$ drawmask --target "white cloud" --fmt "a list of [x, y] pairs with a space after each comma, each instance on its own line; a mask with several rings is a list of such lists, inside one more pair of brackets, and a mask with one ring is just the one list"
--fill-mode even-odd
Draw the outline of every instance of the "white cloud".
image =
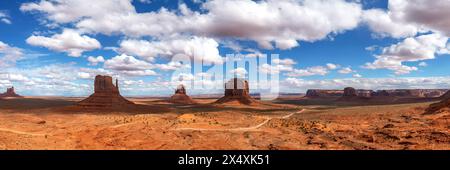
[[6, 18], [1, 18], [0, 21], [6, 24], [12, 24], [11, 20], [10, 20]]
[[327, 74], [328, 74], [329, 70], [325, 67], [321, 66], [315, 66], [313, 67], [309, 67], [305, 69], [295, 69], [292, 71], [286, 74], [287, 76], [292, 77], [301, 77], [310, 76], [319, 75], [323, 76]]
[[341, 66], [331, 63], [327, 63], [326, 65], [329, 70], [334, 70], [340, 67]]
[[341, 69], [338, 71], [338, 72], [342, 74], [349, 74], [354, 72], [350, 67], [346, 67]]
[[140, 0], [138, 1], [145, 4], [149, 4], [153, 2], [150, 0]]
[[14, 68], [3, 70], [6, 73], [0, 73], [0, 78], [6, 80], [10, 81], [10, 86], [14, 85], [19, 90], [19, 94], [26, 95], [40, 95], [38, 96], [46, 95], [61, 96], [65, 95], [69, 96], [76, 95], [87, 95], [92, 90], [89, 90], [89, 86], [82, 82], [76, 81], [81, 77], [78, 75], [81, 70], [80, 68], [75, 67], [73, 63], [69, 63], [67, 64], [55, 64], [31, 68], [18, 69]]
[[152, 70], [151, 70], [154, 66], [151, 64], [144, 61], [140, 60], [137, 59], [132, 56], [128, 56], [128, 55], [123, 54], [118, 56], [117, 56], [105, 61], [104, 66], [105, 68], [117, 71], [120, 73], [131, 76], [145, 76], [158, 75]]
[[182, 68], [190, 68], [190, 65], [186, 64], [182, 64], [181, 62], [174, 62], [172, 61], [166, 64], [155, 64], [155, 67], [161, 70], [166, 71], [176, 70]]
[[10, 16], [5, 12], [4, 11], [0, 11], [0, 21], [6, 24], [12, 24], [11, 19], [10, 21]]
[[235, 69], [229, 71], [229, 72], [239, 78], [245, 78], [246, 74], [248, 73], [246, 69], [244, 68], [240, 67]]
[[87, 59], [89, 63], [89, 65], [94, 66], [98, 65], [98, 63], [106, 62], [105, 61], [105, 60], [103, 56], [96, 56], [98, 57], [89, 56]]
[[31, 35], [26, 41], [29, 45], [40, 46], [45, 47], [55, 51], [68, 53], [69, 56], [76, 57], [80, 57], [83, 52], [101, 48], [101, 44], [95, 39], [85, 35], [80, 35], [77, 31], [69, 29], [65, 29], [61, 34], [56, 34], [50, 37]]
[[21, 6], [21, 11], [38, 11], [45, 14], [47, 19], [56, 23], [74, 23], [77, 28], [86, 32], [108, 34], [119, 33], [131, 37], [140, 37], [144, 36], [161, 37], [183, 34], [214, 37], [230, 37], [258, 42], [262, 47], [271, 48], [273, 42], [277, 48], [286, 49], [298, 46], [298, 41], [315, 41], [327, 38], [331, 34], [337, 34], [357, 27], [362, 13], [361, 4], [343, 0], [308, 0], [300, 1], [286, 0], [282, 1], [276, 0], [255, 1], [233, 0], [217, 0], [204, 2], [201, 6], [203, 13], [192, 11], [182, 2], [178, 10], [172, 11], [162, 8], [157, 11], [142, 13], [137, 12], [129, 0], [94, 1], [86, 0], [60, 0], [54, 1], [42, 0], [38, 3], [26, 3]]
[[437, 34], [428, 34], [411, 38], [407, 38], [401, 42], [384, 48], [382, 54], [375, 56], [376, 60], [371, 63], [366, 63], [365, 68], [372, 69], [386, 69], [393, 70], [397, 74], [407, 74], [418, 69], [417, 67], [413, 67], [404, 65], [403, 62], [413, 62], [425, 60], [434, 59], [436, 54], [443, 54], [448, 53], [447, 44], [448, 38], [444, 36]]
[[15, 47], [13, 47], [1, 41], [0, 42], [0, 67], [3, 68], [10, 67], [15, 65], [17, 61], [22, 59], [24, 54], [22, 49]]
[[397, 38], [407, 37], [416, 35], [419, 30], [416, 25], [405, 23], [403, 23], [399, 21], [393, 21], [392, 16], [388, 13], [382, 10], [378, 9], [372, 9], [370, 10], [364, 11], [363, 18], [364, 22], [367, 23], [371, 30], [378, 34], [380, 36], [384, 37], [389, 36]]
[[114, 0], [102, 1], [80, 0], [41, 0], [39, 3], [35, 2], [25, 3], [21, 5], [20, 10], [29, 12], [34, 11], [39, 11], [44, 13], [49, 20], [59, 23], [65, 23], [76, 22], [82, 20], [86, 17], [89, 18], [100, 18], [106, 16], [105, 14], [114, 16], [118, 16], [118, 14], [124, 14], [128, 12], [132, 12], [135, 10], [131, 3], [131, 0]]
[[294, 70], [293, 67], [296, 63], [293, 59], [287, 58], [283, 59], [273, 59], [271, 63], [272, 64], [263, 64], [259, 67], [259, 71], [260, 71], [263, 73], [275, 74], [279, 74], [281, 72], [289, 72]]
[[426, 32], [431, 31], [443, 34], [443, 35], [450, 36], [450, 22], [448, 18], [450, 15], [450, 1], [446, 0], [435, 0], [431, 1], [427, 0], [389, 0], [388, 6], [388, 10], [384, 11], [379, 9], [373, 9], [365, 11], [363, 15], [363, 19], [369, 26], [372, 30], [382, 36], [389, 36], [398, 38], [414, 36], [419, 32]]
[[425, 62], [421, 62], [417, 65], [423, 67], [425, 67], [429, 65]]
[[180, 54], [186, 55], [196, 60], [197, 61], [201, 61], [221, 63], [223, 58], [219, 54], [218, 46], [220, 45], [213, 39], [202, 37], [192, 37], [185, 39], [177, 39], [161, 41], [132, 40], [125, 40], [120, 43], [120, 51], [127, 54], [131, 55], [135, 55], [140, 57], [148, 61], [154, 61], [155, 58], [159, 56], [167, 57], [169, 58], [175, 55]]
[[203, 6], [209, 13], [202, 15], [205, 21], [202, 25], [203, 30], [196, 30], [211, 35], [219, 36], [234, 37], [253, 40], [259, 43], [259, 45], [268, 49], [272, 48], [271, 42], [275, 42], [276, 47], [282, 49], [288, 49], [298, 45], [297, 41], [314, 41], [326, 38], [330, 33], [337, 33], [357, 27], [362, 11], [359, 4], [338, 0], [334, 1], [326, 0], [319, 1], [315, 0], [295, 1], [281, 1], [275, 0], [257, 1], [223, 0], [207, 1]]
[[84, 79], [91, 79], [92, 77], [89, 73], [83, 72], [79, 72], [78, 75], [79, 78]]
[[273, 65], [274, 64], [281, 65], [293, 65], [297, 63], [293, 60], [289, 58], [285, 58], [287, 59], [276, 59], [272, 60]]
[[358, 74], [354, 74], [353, 77], [356, 78], [362, 78], [362, 75]]
[[445, 34], [446, 36], [450, 36], [450, 21], [448, 18], [450, 15], [450, 1], [446, 0], [435, 0], [431, 1], [427, 0], [410, 0], [406, 1], [402, 0], [389, 0], [389, 7], [392, 12], [393, 17], [399, 20], [409, 23], [413, 23], [421, 27]]

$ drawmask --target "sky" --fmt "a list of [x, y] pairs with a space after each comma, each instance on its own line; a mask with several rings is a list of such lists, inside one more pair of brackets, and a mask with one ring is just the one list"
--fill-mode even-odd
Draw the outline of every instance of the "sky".
[[[99, 74], [112, 76], [119, 79], [121, 92], [126, 96], [168, 96], [180, 84], [185, 84], [190, 94], [223, 93], [223, 83], [231, 77], [248, 78], [252, 87], [251, 92], [263, 91], [262, 86], [276, 82], [278, 91], [288, 93], [302, 93], [309, 89], [342, 89], [348, 86], [362, 89], [429, 88], [450, 88], [450, 44], [448, 40], [450, 33], [450, 0], [444, 0], [300, 0], [184, 0], [113, 0], [103, 1], [81, 0], [9, 0], [0, 2], [0, 90], [13, 86], [19, 94], [33, 96], [85, 96], [92, 93], [94, 77]], [[267, 74], [268, 80], [262, 80], [261, 74]], [[238, 61], [251, 61], [243, 64]]]

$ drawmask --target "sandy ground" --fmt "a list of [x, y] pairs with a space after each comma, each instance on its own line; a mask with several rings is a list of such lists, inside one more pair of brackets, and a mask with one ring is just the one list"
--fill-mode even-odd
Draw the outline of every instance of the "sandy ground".
[[159, 108], [157, 109], [138, 110], [132, 113], [119, 111], [89, 113], [80, 111], [74, 112], [67, 108], [80, 99], [74, 98], [42, 98], [6, 99], [0, 99], [0, 149], [111, 149], [115, 150], [126, 149], [143, 149], [147, 150], [162, 149], [277, 149], [285, 150], [290, 149], [374, 149], [381, 150], [418, 149], [450, 149], [450, 113], [442, 113], [431, 115], [423, 115], [423, 111], [430, 103], [401, 104], [393, 105], [365, 106], [303, 105], [293, 104], [271, 104], [255, 106], [227, 105], [228, 106], [208, 105], [215, 99], [205, 99], [199, 100], [199, 105], [187, 106], [170, 104], [161, 99], [130, 99], [149, 108]]

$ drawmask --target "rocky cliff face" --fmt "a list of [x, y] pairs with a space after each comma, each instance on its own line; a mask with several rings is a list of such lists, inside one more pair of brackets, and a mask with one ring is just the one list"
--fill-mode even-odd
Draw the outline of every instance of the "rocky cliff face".
[[441, 101], [437, 103], [431, 104], [426, 110], [425, 114], [433, 114], [443, 112], [450, 112], [450, 91], [447, 91], [447, 92], [438, 98], [441, 99]]
[[130, 101], [129, 101], [122, 96], [120, 94], [118, 84], [118, 80], [116, 80], [116, 84], [115, 86], [112, 82], [112, 77], [108, 76], [105, 76], [97, 75], [95, 79], [94, 88], [94, 94], [93, 94], [89, 97], [79, 102], [78, 105], [84, 108], [92, 108], [96, 109], [109, 108], [124, 106], [129, 105], [133, 105], [134, 103]]
[[4, 93], [0, 94], [0, 97], [23, 97], [17, 94], [16, 93], [14, 87], [10, 87], [12, 88], [7, 88], [7, 91]]

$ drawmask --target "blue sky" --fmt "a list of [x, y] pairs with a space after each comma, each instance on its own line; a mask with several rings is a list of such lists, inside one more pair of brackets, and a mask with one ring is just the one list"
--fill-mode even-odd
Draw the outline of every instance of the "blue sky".
[[[281, 69], [269, 73], [280, 75], [280, 92], [304, 92], [309, 88], [342, 88], [346, 86], [375, 89], [396, 88], [450, 88], [449, 70], [450, 64], [448, 36], [450, 25], [448, 9], [450, 2], [443, 0], [432, 1], [416, 0], [409, 1], [389, 0], [348, 1], [274, 0], [253, 1], [249, 0], [214, 1], [120, 0], [101, 2], [82, 0], [20, 0], [16, 1], [0, 1], [0, 67], [0, 88], [15, 86], [18, 92], [25, 95], [55, 95], [74, 96], [87, 95], [92, 92], [93, 77], [97, 74], [108, 74], [120, 79], [122, 93], [129, 96], [150, 95], [169, 95], [177, 84], [197, 81], [199, 73], [193, 72], [192, 66], [170, 62], [177, 53], [191, 57], [196, 54], [208, 61], [225, 60], [226, 54], [279, 54], [280, 62], [272, 62], [272, 67]], [[221, 93], [222, 82], [206, 81], [206, 85], [217, 86], [214, 90], [191, 89], [190, 93]], [[181, 75], [173, 73], [178, 69], [192, 70]], [[238, 75], [243, 71], [233, 67]], [[244, 68], [244, 75], [249, 68]]]

